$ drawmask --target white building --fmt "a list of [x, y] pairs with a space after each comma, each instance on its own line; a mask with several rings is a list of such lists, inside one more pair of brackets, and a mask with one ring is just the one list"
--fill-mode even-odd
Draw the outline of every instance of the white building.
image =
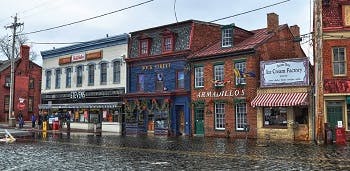
[[125, 93], [126, 88], [126, 67], [124, 59], [127, 55], [128, 37], [127, 33], [115, 36], [81, 43], [74, 45], [40, 52], [43, 58], [42, 75], [42, 104], [38, 106], [44, 113], [50, 115], [54, 114], [63, 115], [70, 113], [71, 119], [71, 128], [94, 129], [102, 124], [102, 130], [105, 131], [121, 132], [121, 116], [119, 115], [122, 105], [122, 99], [120, 96]]

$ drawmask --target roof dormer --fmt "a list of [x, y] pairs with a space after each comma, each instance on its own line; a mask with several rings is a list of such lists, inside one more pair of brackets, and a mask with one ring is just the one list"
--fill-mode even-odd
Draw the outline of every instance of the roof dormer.
[[222, 41], [221, 45], [223, 46], [221, 47], [232, 47], [233, 45], [233, 32], [234, 24], [229, 24], [231, 25], [226, 25], [221, 27]]

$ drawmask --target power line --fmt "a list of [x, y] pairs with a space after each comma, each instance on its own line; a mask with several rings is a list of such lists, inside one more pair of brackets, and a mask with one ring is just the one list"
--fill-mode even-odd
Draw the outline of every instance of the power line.
[[174, 10], [174, 13], [176, 21], [177, 23], [178, 21], [176, 11], [176, 0], [174, 0], [174, 8], [173, 6]]
[[270, 7], [284, 3], [288, 2], [289, 1], [291, 0], [286, 0], [284, 1], [283, 1], [269, 5], [255, 9], [240, 13], [226, 17], [225, 17], [218, 19], [210, 21], [210, 22], [214, 22], [230, 18], [245, 14], [260, 10], [266, 8]]
[[100, 15], [85, 19], [73, 22], [66, 24], [61, 25], [54, 27], [49, 28], [36, 31], [35, 31], [24, 33], [18, 34], [21, 35], [25, 35], [37, 33], [51, 30], [56, 29], [63, 27], [69, 26], [75, 24], [87, 21], [98, 18], [115, 13], [123, 11], [129, 9], [146, 4], [151, 2], [155, 0], [150, 0], [134, 5], [124, 8], [114, 11], [110, 12]]

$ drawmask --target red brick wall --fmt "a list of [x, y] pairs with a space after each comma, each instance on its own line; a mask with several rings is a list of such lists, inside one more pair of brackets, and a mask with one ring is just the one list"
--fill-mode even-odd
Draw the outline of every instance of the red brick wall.
[[[346, 49], [346, 56], [348, 60], [350, 56], [350, 40], [346, 39], [347, 40], [341, 40], [337, 39], [339, 40], [327, 40], [323, 41], [323, 75], [324, 79], [334, 79], [333, 75], [332, 58], [332, 48], [335, 47], [345, 47]], [[347, 74], [345, 75], [349, 75], [350, 73], [350, 62], [348, 62], [347, 65]], [[337, 75], [337, 78], [348, 78], [346, 77], [338, 77]]]
[[[33, 112], [36, 114], [39, 112], [38, 105], [40, 103], [41, 99], [41, 67], [34, 63], [28, 60], [20, 60], [16, 63], [15, 72], [15, 79], [14, 102], [14, 110], [16, 115], [20, 112], [17, 108], [17, 104], [19, 101], [19, 97], [27, 99], [23, 102], [26, 104], [26, 108], [22, 111], [25, 120], [30, 120], [30, 115], [31, 117], [32, 112], [28, 112], [28, 102], [29, 96], [34, 97], [33, 107], [34, 106]], [[10, 89], [5, 87], [4, 87], [6, 75], [10, 75], [10, 67], [7, 68], [0, 73], [0, 122], [6, 121], [8, 117], [8, 111], [4, 111], [4, 97], [10, 94]], [[34, 89], [29, 89], [29, 81], [30, 77], [34, 79]], [[23, 52], [20, 54], [28, 55], [28, 52]], [[24, 50], [29, 50], [29, 48], [24, 48]], [[27, 58], [29, 57], [24, 57]]]
[[200, 23], [194, 22], [192, 30], [191, 38], [190, 47], [192, 51], [196, 51], [202, 49], [202, 48], [212, 44], [215, 42], [219, 41], [221, 38], [221, 30], [220, 26], [211, 25], [203, 23]]

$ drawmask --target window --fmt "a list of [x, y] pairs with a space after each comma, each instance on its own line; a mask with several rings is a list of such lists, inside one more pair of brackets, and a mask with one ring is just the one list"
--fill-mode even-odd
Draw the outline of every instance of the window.
[[166, 36], [168, 37], [164, 37], [163, 40], [163, 52], [169, 52], [173, 51], [173, 37], [171, 36]]
[[30, 78], [29, 83], [29, 87], [30, 89], [34, 89], [34, 78]]
[[[236, 69], [237, 69], [241, 72], [239, 73], [245, 73], [246, 67], [246, 63], [245, 61], [243, 62], [235, 62], [235, 64], [234, 64]], [[235, 77], [235, 84], [238, 85], [246, 84], [246, 82], [245, 77], [241, 74], [241, 76], [239, 77]]]
[[56, 77], [55, 82], [55, 88], [58, 89], [60, 88], [61, 80], [61, 69], [56, 69], [55, 72]]
[[224, 103], [215, 103], [215, 129], [218, 130], [225, 130], [225, 111], [224, 107], [225, 107]]
[[264, 118], [263, 125], [266, 126], [274, 126], [283, 127], [287, 127], [287, 117], [286, 108], [284, 107], [265, 107], [263, 111]]
[[113, 64], [113, 83], [118, 84], [120, 83], [120, 78], [121, 66], [121, 62], [119, 61], [114, 61]]
[[232, 35], [233, 33], [233, 29], [231, 28], [226, 28], [222, 29], [222, 47], [232, 47], [233, 43], [233, 39]]
[[344, 10], [343, 15], [343, 20], [344, 26], [350, 26], [350, 5], [343, 5], [343, 12]]
[[107, 63], [105, 62], [100, 64], [101, 65], [100, 68], [100, 84], [102, 85], [106, 85], [107, 83]]
[[140, 91], [144, 91], [144, 74], [140, 74], [138, 75], [138, 79], [137, 90]]
[[156, 76], [156, 85], [155, 90], [157, 91], [161, 91], [165, 88], [164, 87], [163, 81], [164, 77], [162, 73], [157, 73]]
[[218, 65], [215, 65], [214, 68], [214, 80], [217, 81], [221, 81], [221, 83], [224, 79], [224, 65], [222, 64]]
[[34, 98], [35, 97], [30, 96], [28, 100], [28, 110], [29, 112], [33, 112], [33, 108], [34, 104], [33, 106]]
[[247, 118], [246, 103], [244, 102], [240, 102], [242, 103], [238, 103], [235, 105], [236, 121], [236, 130], [244, 130], [244, 129], [247, 124]]
[[88, 86], [93, 86], [94, 84], [94, 80], [95, 72], [94, 74], [95, 69], [95, 65], [94, 64], [90, 64], [88, 67]]
[[51, 70], [47, 70], [46, 73], [46, 89], [51, 89], [51, 73], [52, 75]]
[[8, 74], [5, 78], [5, 83], [11, 83], [11, 78]]
[[71, 76], [72, 72], [72, 68], [68, 67], [70, 68], [66, 68], [66, 88], [70, 88], [71, 86], [71, 78], [72, 74]]
[[144, 40], [140, 40], [140, 55], [143, 56], [149, 55], [149, 42], [151, 42], [147, 39], [142, 39]]
[[294, 118], [295, 122], [297, 122], [299, 124], [308, 124], [308, 108], [304, 107], [294, 107], [293, 110], [294, 110], [295, 120]]
[[9, 105], [10, 97], [9, 96], [5, 96], [4, 99], [4, 109], [5, 111], [9, 111]]
[[177, 74], [177, 81], [176, 86], [177, 84], [177, 89], [184, 89], [185, 88], [185, 84], [184, 71], [178, 71]]
[[203, 68], [205, 67], [195, 67], [195, 88], [202, 87], [204, 87], [204, 77]]
[[345, 75], [346, 71], [346, 63], [345, 52], [345, 48], [341, 47], [336, 47], [334, 48], [333, 49], [333, 73], [335, 76], [340, 75]]
[[81, 64], [79, 67], [78, 65], [76, 69], [77, 75], [77, 81], [76, 85], [77, 87], [81, 87], [82, 86], [83, 72], [83, 67]]

